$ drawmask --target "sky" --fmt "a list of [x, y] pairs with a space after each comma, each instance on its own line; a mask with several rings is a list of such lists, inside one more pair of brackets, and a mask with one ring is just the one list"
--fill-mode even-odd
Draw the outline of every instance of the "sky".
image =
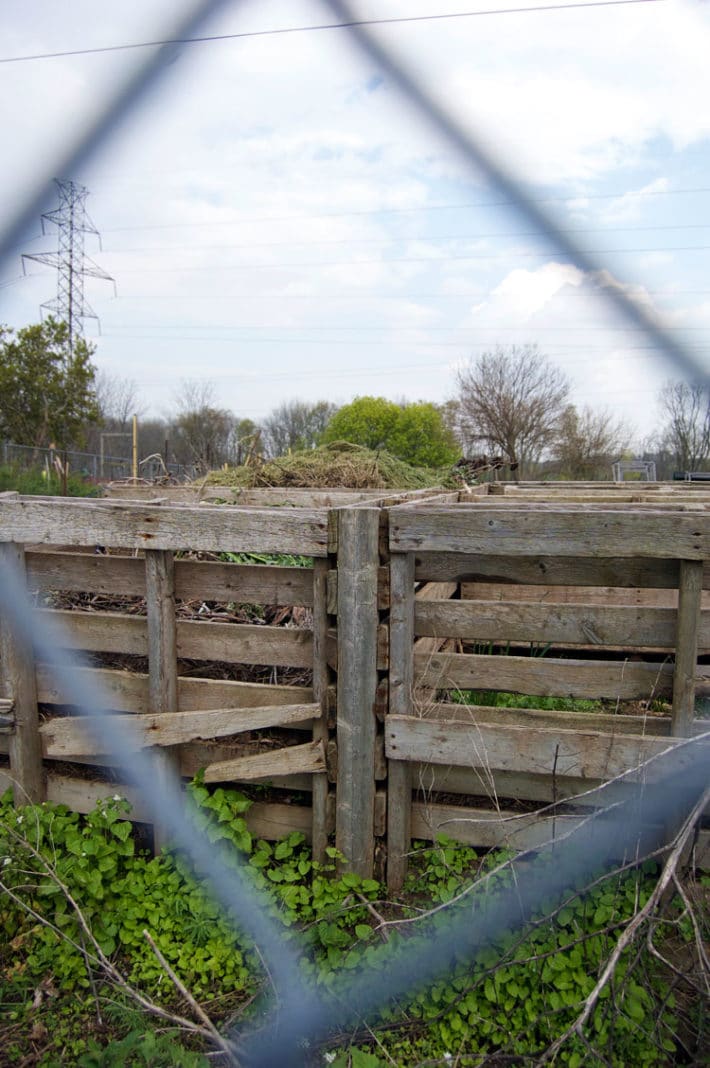
[[[55, 174], [61, 151], [98, 112], [114, 88], [146, 56], [146, 48], [18, 60], [25, 57], [162, 40], [175, 20], [176, 0], [70, 0], [5, 0], [0, 13], [0, 124], [5, 148], [0, 176], [0, 216], [7, 217], [40, 179], [72, 179], [90, 190], [85, 206], [101, 237], [86, 235], [86, 254], [116, 281], [85, 280], [85, 297], [99, 317], [84, 324], [101, 372], [135, 382], [143, 415], [169, 415], [185, 380], [212, 387], [215, 403], [256, 421], [290, 399], [346, 403], [358, 394], [441, 403], [456, 395], [456, 370], [496, 345], [534, 344], [570, 377], [573, 403], [608, 409], [643, 443], [659, 428], [658, 391], [678, 370], [649, 338], [610, 308], [599, 293], [599, 278], [582, 273], [429, 124], [344, 29], [262, 33], [336, 21], [327, 5], [303, 0], [250, 0], [229, 4], [200, 31], [228, 39], [180, 45], [162, 77], [78, 173]], [[577, 7], [555, 0], [549, 9], [519, 0], [361, 0], [352, 6], [357, 18], [451, 17], [374, 26], [378, 41], [397, 54], [458, 121], [499, 156], [532, 196], [622, 285], [710, 367], [710, 106], [710, 6], [706, 0], [656, 0]], [[21, 254], [56, 250], [56, 230], [37, 219], [0, 267], [0, 321], [16, 329], [40, 319], [40, 305], [57, 295], [53, 269], [21, 258]]]

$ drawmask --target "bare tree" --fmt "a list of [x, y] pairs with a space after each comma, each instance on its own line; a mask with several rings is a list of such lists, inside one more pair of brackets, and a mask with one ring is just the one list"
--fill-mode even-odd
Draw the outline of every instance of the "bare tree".
[[673, 454], [677, 467], [684, 471], [698, 470], [706, 465], [710, 455], [710, 394], [702, 385], [670, 380], [664, 386], [659, 397], [660, 407], [667, 420], [661, 432], [664, 445]]
[[482, 355], [458, 372], [458, 427], [464, 450], [470, 453], [482, 448], [503, 454], [510, 463], [518, 462], [517, 477], [529, 476], [531, 467], [554, 442], [570, 389], [566, 376], [549, 362], [535, 345], [513, 346], [500, 346]]
[[337, 410], [337, 406], [325, 400], [313, 403], [294, 400], [285, 403], [276, 408], [262, 423], [263, 440], [266, 453], [273, 457], [283, 455], [290, 451], [297, 451], [315, 447], [330, 420]]
[[573, 405], [568, 405], [564, 410], [560, 419], [557, 439], [554, 450], [559, 472], [562, 476], [572, 479], [610, 479], [610, 466], [629, 445], [633, 432], [606, 410], [593, 411], [589, 406], [579, 410]]
[[120, 431], [128, 429], [130, 420], [134, 414], [141, 416], [146, 409], [139, 401], [139, 392], [137, 384], [134, 380], [110, 374], [103, 369], [97, 373], [95, 380], [95, 390], [102, 421], [106, 425], [110, 424], [112, 429]]
[[182, 462], [194, 464], [199, 470], [205, 472], [229, 460], [229, 443], [237, 417], [231, 411], [217, 407], [214, 403], [214, 387], [212, 383], [185, 380], [176, 395], [178, 414], [174, 423], [176, 438], [173, 448], [176, 453], [181, 455]]

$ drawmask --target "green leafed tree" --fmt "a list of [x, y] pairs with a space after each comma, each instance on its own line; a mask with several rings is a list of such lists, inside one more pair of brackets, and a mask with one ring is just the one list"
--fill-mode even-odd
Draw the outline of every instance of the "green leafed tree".
[[324, 443], [343, 440], [375, 450], [386, 450], [398, 458], [416, 466], [435, 467], [453, 463], [461, 453], [452, 432], [445, 423], [441, 412], [436, 405], [426, 402], [398, 404], [381, 397], [359, 397], [339, 410], [330, 421], [323, 435]]
[[95, 389], [96, 370], [91, 360], [93, 350], [81, 337], [75, 340], [73, 350], [69, 351], [69, 333], [66, 323], [50, 319], [16, 331], [0, 326], [0, 437], [18, 444], [44, 448], [53, 443], [59, 450], [83, 444], [87, 428], [100, 418]]

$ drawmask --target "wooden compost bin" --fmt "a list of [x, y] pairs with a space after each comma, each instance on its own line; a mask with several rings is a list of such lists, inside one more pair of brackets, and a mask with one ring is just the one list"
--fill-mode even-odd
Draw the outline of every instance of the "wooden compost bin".
[[[452, 507], [398, 506], [390, 511], [389, 538], [391, 557], [390, 698], [385, 734], [388, 765], [388, 873], [391, 886], [401, 885], [412, 839], [434, 839], [438, 833], [479, 846], [533, 847], [575, 824], [574, 810], [542, 816], [510, 801], [544, 803], [571, 797], [622, 774], [674, 744], [673, 738], [703, 732], [703, 723], [695, 719], [695, 701], [708, 691], [707, 669], [698, 668], [698, 653], [710, 654], [710, 569], [710, 516], [705, 503], [665, 507], [617, 502], [565, 503], [562, 492], [549, 493], [550, 504], [509, 499], [507, 484], [503, 496], [494, 493]], [[483, 691], [611, 702], [611, 711], [546, 711], [443, 702], [444, 695]], [[443, 599], [421, 599], [421, 584], [442, 589]], [[672, 715], [651, 714], [655, 699], [669, 700]], [[635, 702], [636, 714], [614, 714], [622, 703]]]
[[[154, 747], [156, 775], [167, 765], [189, 777], [203, 767], [206, 782], [241, 783], [264, 782], [309, 794], [309, 804], [255, 802], [247, 817], [254, 834], [273, 839], [297, 829], [305, 833], [320, 856], [335, 822], [326, 773], [327, 717], [330, 706], [326, 598], [329, 546], [327, 509], [218, 507], [7, 496], [0, 498], [0, 554], [25, 573], [30, 591], [58, 591], [146, 600], [143, 614], [115, 611], [41, 610], [60, 624], [61, 643], [83, 653], [145, 659], [147, 668], [84, 667], [101, 688], [108, 708], [138, 731], [145, 745]], [[111, 775], [92, 774], [89, 769], [111, 766], [111, 756], [100, 753], [72, 711], [72, 699], [43, 662], [21, 647], [7, 619], [2, 628], [2, 678], [5, 700], [14, 703], [14, 731], [1, 738], [18, 800], [46, 798], [85, 812], [101, 797], [118, 793], [130, 798], [134, 819], [151, 821], [139, 796]], [[297, 606], [307, 609], [312, 623], [298, 628], [180, 619], [175, 601]], [[308, 686], [202, 677], [198, 666], [189, 676], [178, 674], [179, 661], [269, 666], [276, 680], [284, 668], [300, 669], [310, 676]], [[245, 565], [217, 560], [219, 552], [292, 554], [310, 557], [311, 567]], [[281, 744], [274, 743], [273, 732], [285, 732]], [[216, 557], [205, 561], [194, 557], [201, 552]]]
[[[573, 806], [553, 815], [534, 811], [542, 803], [570, 799], [703, 729], [695, 714], [696, 700], [710, 692], [703, 661], [710, 655], [710, 495], [664, 487], [648, 501], [630, 501], [604, 487], [555, 486], [545, 501], [526, 498], [539, 486], [490, 484], [460, 492], [251, 490], [239, 505], [187, 502], [176, 491], [150, 488], [148, 500], [114, 499], [91, 501], [0, 494], [0, 557], [15, 564], [39, 598], [62, 591], [61, 607], [36, 609], [60, 623], [61, 643], [96, 658], [85, 670], [102, 688], [113, 715], [139, 729], [142, 744], [153, 750], [157, 775], [174, 768], [187, 778], [203, 767], [207, 782], [270, 786], [246, 815], [253, 834], [267, 839], [302, 830], [321, 858], [330, 835], [358, 874], [380, 873], [387, 858], [390, 885], [401, 884], [412, 840], [446, 836], [482, 847], [532, 847], [578, 820]], [[151, 822], [146, 806], [81, 728], [71, 700], [40, 655], [36, 663], [8, 618], [0, 627], [0, 789], [14, 781], [17, 801], [50, 799], [87, 812], [99, 798], [121, 793], [133, 803], [133, 819]], [[451, 693], [470, 690], [610, 701], [606, 711], [547, 711], [448, 702]], [[189, 603], [283, 606], [301, 612], [298, 627], [186, 617], [180, 606]], [[292, 554], [307, 557], [312, 567], [228, 562], [219, 553]], [[229, 665], [235, 678], [213, 678], [200, 664]], [[86, 611], [101, 597], [118, 599], [118, 610]], [[664, 715], [653, 706], [656, 698], [670, 702]]]

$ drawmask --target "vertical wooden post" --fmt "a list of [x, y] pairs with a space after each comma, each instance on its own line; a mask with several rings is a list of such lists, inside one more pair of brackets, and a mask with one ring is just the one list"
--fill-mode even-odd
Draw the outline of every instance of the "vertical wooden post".
[[[9, 755], [15, 804], [39, 803], [46, 797], [38, 713], [35, 665], [32, 647], [19, 634], [11, 619], [5, 618], [0, 621], [0, 660], [3, 695], [12, 701], [15, 720], [15, 727], [9, 741]], [[23, 583], [26, 577], [25, 556], [23, 546], [3, 541], [0, 545], [0, 563], [14, 570]]]
[[[321, 705], [321, 718], [314, 723], [313, 739], [322, 743], [324, 750], [327, 750], [328, 736], [327, 696], [328, 680], [327, 647], [328, 627], [327, 604], [327, 579], [329, 567], [329, 559], [315, 559], [314, 564], [313, 587], [313, 685], [314, 700]], [[319, 863], [325, 862], [328, 837], [327, 814], [328, 790], [328, 775], [324, 773], [312, 775], [312, 858]]]
[[695, 709], [695, 679], [697, 671], [697, 653], [702, 591], [703, 562], [680, 560], [679, 595], [677, 622], [671, 732], [673, 736], [682, 737], [689, 735]]
[[[392, 554], [390, 565], [390, 579], [391, 593], [389, 635], [390, 677], [389, 712], [403, 715], [412, 713], [414, 620], [414, 554]], [[411, 765], [404, 761], [389, 760], [387, 790], [387, 884], [392, 891], [402, 888], [407, 869], [407, 861], [411, 840]]]
[[[167, 713], [178, 711], [177, 654], [175, 608], [174, 563], [172, 552], [159, 550], [145, 550], [146, 597], [149, 667], [149, 713]], [[153, 754], [154, 773], [159, 784], [166, 783], [179, 774], [179, 754], [176, 748], [154, 747]], [[166, 843], [166, 836], [163, 827], [154, 825], [154, 846], [156, 854]]]
[[376, 737], [375, 703], [377, 687], [377, 639], [378, 617], [377, 594], [379, 509], [353, 507], [338, 510], [338, 633], [337, 726], [338, 760], [336, 813], [336, 846], [345, 856], [348, 869], [364, 877], [372, 877], [374, 854], [375, 741]]

